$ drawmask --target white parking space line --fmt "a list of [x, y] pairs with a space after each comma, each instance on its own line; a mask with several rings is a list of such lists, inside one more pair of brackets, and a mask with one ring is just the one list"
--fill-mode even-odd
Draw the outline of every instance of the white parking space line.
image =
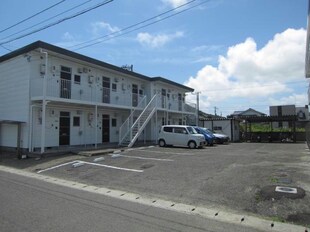
[[41, 170], [36, 173], [40, 174], [40, 173], [48, 171], [61, 167], [71, 164], [77, 163], [86, 164], [90, 165], [103, 167], [113, 169], [126, 171], [137, 172], [141, 173], [145, 170], [141, 170], [125, 168], [113, 166], [101, 164], [88, 162], [84, 161], [76, 160], [74, 161], [73, 161], [58, 165], [42, 170]]
[[62, 164], [55, 166], [42, 170], [41, 170], [37, 172], [38, 174], [43, 172], [51, 170], [64, 166], [78, 162], [80, 161], [76, 160], [74, 161], [73, 161]]
[[[133, 156], [123, 155], [119, 154], [119, 157], [133, 158], [136, 159], [148, 160], [161, 161], [165, 161], [170, 162], [175, 160], [168, 159], [164, 159], [156, 158], [145, 157]], [[110, 156], [114, 156], [112, 155], [110, 154]]]
[[145, 150], [136, 150], [136, 151], [154, 153], [164, 154], [168, 154], [169, 156], [169, 154], [174, 155], [181, 155], [190, 156], [197, 155], [197, 153], [191, 153], [193, 154], [185, 153], [170, 152], [168, 151], [169, 152], [161, 151]]
[[80, 162], [91, 165], [96, 166], [104, 167], [114, 169], [128, 171], [134, 172], [138, 172], [142, 173], [144, 170], [131, 169], [118, 167], [114, 166], [106, 165], [95, 163], [88, 162], [82, 161], [80, 161]]

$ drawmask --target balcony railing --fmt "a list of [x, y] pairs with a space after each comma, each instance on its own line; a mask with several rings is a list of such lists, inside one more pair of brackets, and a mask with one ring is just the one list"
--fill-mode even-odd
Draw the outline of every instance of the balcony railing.
[[[104, 103], [125, 106], [132, 106], [136, 107], [138, 102], [140, 102], [144, 95], [134, 94], [122, 91], [112, 91], [112, 89], [103, 87], [95, 84], [83, 85], [77, 84], [69, 80], [52, 78], [47, 80], [47, 87], [46, 96], [48, 97], [68, 99], [90, 102]], [[43, 79], [36, 79], [31, 81], [31, 97], [43, 97]]]
[[[103, 87], [98, 84], [94, 83], [90, 83], [87, 85], [83, 85], [75, 83], [73, 81], [56, 78], [47, 78], [47, 87], [46, 96], [56, 98], [77, 100], [87, 102], [91, 102], [104, 103], [114, 105], [134, 107], [138, 107], [139, 102], [146, 96], [144, 95], [136, 94], [126, 91], [113, 91], [112, 89]], [[196, 109], [196, 106], [185, 103], [181, 100], [176, 97], [175, 98], [164, 96], [156, 96], [157, 105], [159, 110], [168, 110], [172, 111], [181, 112], [195, 113]], [[31, 81], [31, 97], [43, 97], [43, 78], [41, 79], [35, 79]]]

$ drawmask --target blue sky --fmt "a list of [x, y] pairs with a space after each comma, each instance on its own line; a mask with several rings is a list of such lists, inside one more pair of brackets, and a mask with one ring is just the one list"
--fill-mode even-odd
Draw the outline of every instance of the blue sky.
[[[48, 42], [118, 66], [133, 64], [134, 71], [150, 76], [160, 76], [191, 87], [200, 92], [200, 109], [208, 113], [214, 113], [214, 107], [218, 108], [217, 113], [226, 116], [236, 110], [246, 110], [250, 107], [268, 114], [268, 105], [295, 104], [301, 106], [307, 104], [307, 81], [304, 77], [304, 64], [308, 0], [198, 0], [191, 2], [187, 0], [114, 0], [114, 1], [80, 16], [26, 37], [5, 44], [0, 49], [0, 55], [38, 40]], [[0, 31], [52, 5], [60, 2], [60, 0], [33, 0], [29, 1], [19, 0], [2, 0], [0, 11]], [[22, 34], [56, 21], [104, 1], [101, 0], [66, 0], [53, 8], [25, 22], [0, 33], [0, 44], [15, 36], [9, 36], [84, 2], [83, 6], [24, 32]], [[120, 30], [186, 3], [189, 3], [169, 14], [179, 13], [174, 16], [162, 21], [127, 34], [120, 32]], [[76, 45], [112, 33], [118, 37], [108, 36], [103, 42], [77, 50]], [[195, 96], [189, 96], [187, 100], [192, 101]], [[193, 8], [182, 13], [188, 6]], [[164, 16], [156, 18], [161, 20]]]

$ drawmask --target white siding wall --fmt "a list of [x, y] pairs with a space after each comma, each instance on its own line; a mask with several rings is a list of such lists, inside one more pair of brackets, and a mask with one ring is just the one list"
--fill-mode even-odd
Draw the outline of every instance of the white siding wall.
[[0, 75], [1, 73], [0, 82], [0, 119], [23, 121], [28, 122], [29, 100], [29, 72], [28, 63], [25, 57], [19, 56], [19, 57], [0, 63]]
[[[19, 56], [12, 59], [0, 63], [0, 120], [12, 120], [17, 121], [28, 122], [29, 114], [29, 63], [26, 57], [22, 56]], [[17, 125], [3, 125], [1, 129], [0, 146], [16, 146], [17, 132]], [[27, 125], [22, 123], [21, 138], [21, 147], [26, 149], [28, 141]]]
[[[102, 103], [102, 96], [104, 90], [102, 86], [102, 77], [110, 78], [110, 104], [129, 106], [133, 105], [131, 96], [132, 90], [132, 84], [137, 84], [139, 90], [143, 89], [144, 93], [147, 85], [144, 81], [138, 80], [129, 76], [100, 68], [92, 67], [88, 65], [75, 62], [49, 55], [48, 62], [48, 79], [47, 96], [56, 97], [60, 97], [60, 74], [61, 66], [65, 66], [71, 68], [71, 100], [79, 100], [93, 102], [98, 102]], [[33, 68], [34, 72], [31, 77], [32, 89], [32, 96], [35, 97], [42, 96], [42, 75], [40, 75], [40, 68], [41, 64], [44, 64], [44, 59], [40, 59], [40, 54], [36, 58], [37, 62], [33, 62]], [[82, 78], [79, 84], [74, 82], [74, 75], [78, 75]], [[116, 84], [116, 91], [112, 91], [112, 84]]]

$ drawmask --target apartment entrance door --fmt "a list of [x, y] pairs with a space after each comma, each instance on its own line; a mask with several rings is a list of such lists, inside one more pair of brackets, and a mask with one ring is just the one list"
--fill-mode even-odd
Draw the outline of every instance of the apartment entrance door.
[[132, 84], [132, 106], [136, 107], [138, 104], [138, 85], [134, 84]]
[[103, 77], [102, 82], [103, 91], [102, 102], [105, 103], [110, 103], [110, 78], [106, 77]]
[[59, 145], [70, 145], [70, 112], [60, 112], [59, 129]]
[[182, 108], [182, 94], [179, 93], [178, 96], [178, 110], [180, 111], [184, 110]]
[[108, 142], [110, 142], [110, 116], [108, 115], [102, 115], [102, 141], [103, 143]]
[[71, 68], [67, 67], [61, 66], [60, 81], [60, 96], [61, 98], [65, 98], [70, 99], [71, 97]]

